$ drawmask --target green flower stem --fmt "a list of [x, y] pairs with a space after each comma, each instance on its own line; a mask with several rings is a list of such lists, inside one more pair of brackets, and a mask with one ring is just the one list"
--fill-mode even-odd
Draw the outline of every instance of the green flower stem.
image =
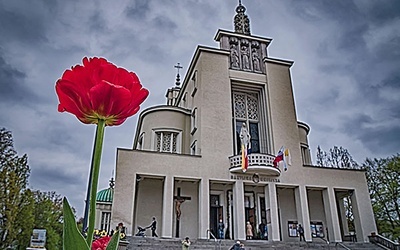
[[100, 169], [100, 165], [102, 152], [104, 135], [105, 127], [105, 120], [99, 120], [97, 126], [96, 136], [94, 144], [94, 153], [93, 160], [91, 168], [92, 174], [91, 179], [88, 181], [91, 183], [90, 192], [90, 201], [89, 216], [88, 229], [86, 241], [90, 249], [92, 244], [93, 239], [95, 219], [95, 212], [96, 198], [98, 183]]

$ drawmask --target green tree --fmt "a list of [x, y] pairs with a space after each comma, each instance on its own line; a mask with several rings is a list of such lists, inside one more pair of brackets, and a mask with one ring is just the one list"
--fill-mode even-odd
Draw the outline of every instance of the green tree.
[[30, 169], [27, 163], [28, 158], [26, 154], [21, 157], [18, 156], [13, 145], [13, 140], [11, 132], [3, 128], [0, 128], [0, 249], [4, 249], [16, 241], [19, 235], [27, 233], [26, 228], [18, 227], [18, 225], [22, 225], [24, 219], [19, 215], [22, 213], [29, 218], [29, 211], [25, 209], [27, 202], [27, 198], [30, 192], [27, 188]]
[[393, 240], [400, 241], [400, 186], [399, 182], [400, 178], [400, 155], [398, 154], [395, 156], [389, 157], [385, 159], [371, 159], [367, 158], [362, 166], [366, 169], [366, 176], [370, 194], [371, 201], [375, 217], [377, 227], [379, 233]]
[[[323, 151], [319, 145], [317, 148], [317, 154], [316, 161], [318, 166], [323, 167], [331, 168], [350, 169], [361, 169], [359, 165], [352, 157], [349, 151], [341, 146], [335, 146], [328, 151], [330, 152]], [[343, 203], [349, 231], [355, 231], [354, 218], [352, 201], [351, 197], [353, 192], [348, 192], [348, 194], [342, 197], [343, 199]]]
[[23, 194], [22, 199], [23, 203], [20, 208], [20, 211], [18, 215], [18, 219], [14, 227], [18, 229], [17, 242], [18, 240], [18, 250], [25, 250], [29, 245], [33, 227], [34, 223], [34, 214], [33, 212], [35, 204], [34, 201], [34, 195], [32, 191], [28, 189]]
[[36, 191], [34, 194], [35, 205], [34, 210], [34, 219], [35, 217], [34, 227], [38, 229], [46, 229], [46, 236], [47, 240], [46, 245], [46, 249], [53, 250], [62, 249], [62, 239], [63, 223], [62, 225], [63, 218], [62, 201], [62, 197], [54, 192], [44, 192]]
[[328, 151], [330, 152], [323, 151], [319, 145], [317, 148], [317, 154], [316, 161], [318, 166], [325, 167], [335, 168], [354, 169], [360, 169], [360, 167], [358, 163], [354, 160], [348, 150], [342, 147], [335, 146]]

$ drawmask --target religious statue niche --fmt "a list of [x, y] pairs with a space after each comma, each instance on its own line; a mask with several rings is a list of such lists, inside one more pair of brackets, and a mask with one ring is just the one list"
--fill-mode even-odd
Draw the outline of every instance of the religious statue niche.
[[246, 39], [242, 39], [241, 42], [241, 53], [242, 69], [245, 70], [249, 71], [251, 70], [250, 59], [249, 43]]
[[251, 53], [253, 69], [254, 72], [262, 72], [261, 66], [262, 68], [260, 57], [260, 46], [259, 42], [255, 41], [253, 41], [251, 45]]
[[231, 37], [230, 40], [230, 64], [231, 68], [235, 69], [239, 69], [240, 67], [239, 57], [238, 48], [238, 39], [234, 37]]

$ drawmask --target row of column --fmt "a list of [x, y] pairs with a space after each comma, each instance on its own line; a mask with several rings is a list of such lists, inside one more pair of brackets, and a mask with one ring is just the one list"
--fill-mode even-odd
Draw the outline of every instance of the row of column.
[[[341, 237], [340, 230], [338, 213], [336, 205], [335, 193], [333, 188], [327, 188], [323, 190], [323, 201], [329, 237], [330, 241], [337, 242], [341, 241]], [[237, 225], [245, 225], [244, 194], [244, 184], [242, 180], [237, 180], [233, 187], [234, 204], [233, 213], [235, 224], [234, 231], [234, 235], [236, 235], [238, 240], [246, 240], [245, 226], [241, 227]], [[271, 221], [269, 235], [269, 240], [274, 241], [280, 241], [281, 239], [279, 221], [279, 214], [278, 210], [279, 206], [277, 196], [277, 187], [275, 183], [270, 183], [264, 187], [264, 191], [266, 199], [266, 207], [270, 209]], [[299, 223], [303, 225], [306, 241], [312, 241], [309, 210], [307, 198], [307, 190], [305, 186], [298, 186], [295, 190], [295, 198], [297, 218]]]
[[[323, 197], [323, 201], [326, 219], [326, 226], [328, 230], [329, 238], [330, 242], [341, 242], [341, 237], [338, 212], [336, 204], [335, 192], [333, 188], [329, 187], [322, 190]], [[174, 180], [173, 176], [165, 176], [163, 194], [163, 200], [161, 236], [165, 238], [173, 238], [173, 234], [174, 194]], [[236, 180], [233, 186], [233, 216], [235, 223], [234, 234], [238, 240], [246, 240], [246, 230], [244, 226], [246, 224], [245, 217], [244, 195], [245, 193], [243, 180]], [[269, 240], [274, 241], [281, 241], [278, 206], [277, 187], [276, 183], [268, 183], [264, 188], [264, 192], [266, 199], [266, 207], [270, 209], [270, 213], [271, 221], [269, 233]], [[209, 227], [210, 210], [209, 199], [210, 199], [209, 180], [204, 179], [199, 182], [199, 223], [198, 227], [199, 233], [199, 238], [204, 239], [208, 238], [207, 231]], [[296, 186], [295, 193], [295, 197], [297, 220], [303, 225], [306, 241], [312, 241], [310, 222], [309, 208], [307, 198], [307, 189], [305, 185]], [[133, 223], [133, 221], [129, 221], [128, 224]], [[132, 203], [136, 202], [133, 198]]]

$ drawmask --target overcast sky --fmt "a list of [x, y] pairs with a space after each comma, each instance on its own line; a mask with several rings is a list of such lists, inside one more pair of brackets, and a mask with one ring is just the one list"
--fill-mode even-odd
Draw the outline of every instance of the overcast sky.
[[[233, 30], [233, 19], [238, 0], [131, 0], [127, 1], [27, 0], [0, 0], [0, 125], [13, 133], [15, 148], [19, 155], [28, 154], [31, 170], [30, 187], [44, 191], [55, 191], [63, 196], [67, 196], [72, 206], [76, 208], [78, 217], [82, 217], [95, 130], [95, 125], [84, 125], [68, 113], [57, 113], [58, 98], [55, 93], [55, 82], [67, 68], [80, 63], [85, 56], [95, 56], [104, 57], [115, 64], [137, 73], [144, 87], [149, 89], [150, 95], [141, 108], [165, 103], [166, 89], [174, 85], [176, 72], [173, 66], [179, 61], [184, 68], [181, 72], [182, 79], [197, 45], [214, 47], [218, 45], [213, 39], [218, 29]], [[242, 0], [250, 18], [251, 34], [274, 39], [268, 49], [270, 57], [294, 61], [291, 71], [298, 119], [310, 125], [311, 129], [309, 139], [313, 160], [318, 144], [326, 151], [335, 145], [342, 146], [348, 149], [358, 163], [362, 163], [366, 157], [387, 157], [400, 152], [400, 0]], [[119, 126], [106, 128], [99, 189], [107, 188], [115, 165], [117, 148], [132, 148], [138, 114]]]

